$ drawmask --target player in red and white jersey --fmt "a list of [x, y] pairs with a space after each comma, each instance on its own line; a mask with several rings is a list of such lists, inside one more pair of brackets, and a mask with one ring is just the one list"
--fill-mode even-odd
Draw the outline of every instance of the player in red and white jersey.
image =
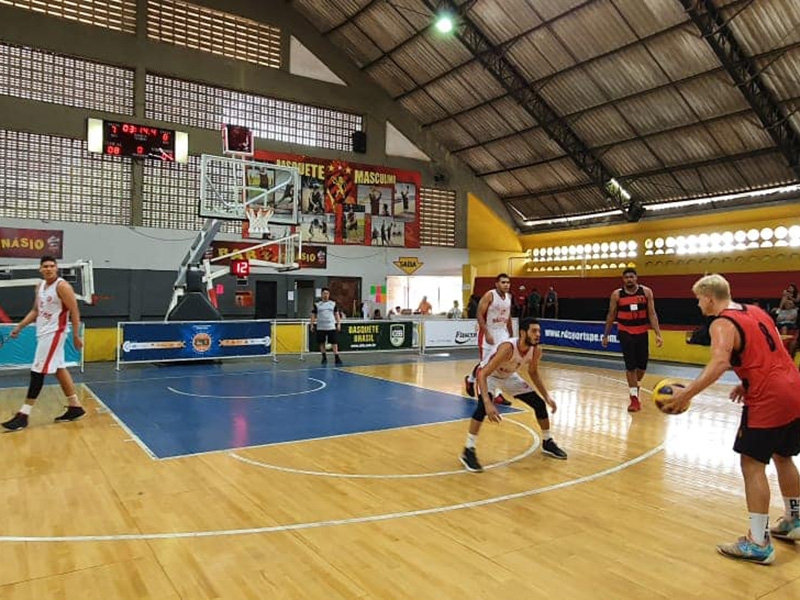
[[[492, 353], [497, 345], [513, 336], [513, 330], [511, 318], [511, 308], [510, 279], [507, 274], [501, 273], [496, 278], [494, 290], [487, 291], [481, 299], [477, 310], [478, 328], [479, 362], [465, 378], [466, 393], [471, 397], [475, 396], [475, 381], [477, 369]], [[496, 397], [499, 403], [507, 405], [511, 403], [498, 394]]]
[[33, 307], [11, 332], [11, 337], [16, 338], [24, 327], [35, 321], [37, 332], [37, 343], [34, 361], [31, 368], [29, 388], [25, 402], [17, 413], [9, 420], [2, 423], [2, 427], [10, 431], [17, 431], [27, 427], [30, 413], [42, 389], [45, 375], [54, 372], [67, 399], [68, 405], [66, 411], [54, 420], [58, 422], [67, 422], [81, 418], [85, 413], [78, 398], [73, 380], [65, 365], [64, 348], [68, 319], [72, 324], [73, 343], [76, 349], [82, 348], [82, 342], [80, 338], [80, 318], [76, 298], [71, 285], [59, 277], [56, 260], [50, 256], [43, 256], [40, 261], [40, 272], [44, 280], [38, 285]]
[[[491, 422], [500, 422], [501, 418], [491, 393], [486, 390], [498, 388], [524, 402], [533, 408], [544, 438], [542, 452], [558, 459], [566, 459], [567, 455], [551, 437], [547, 406], [555, 413], [557, 406], [550, 396], [539, 372], [539, 366], [543, 352], [539, 343], [541, 336], [541, 327], [536, 319], [526, 318], [520, 321], [520, 336], [499, 343], [492, 354], [479, 369], [477, 379], [479, 395], [477, 406], [472, 416], [466, 441], [460, 460], [468, 471], [479, 472], [483, 470], [477, 458], [475, 447], [482, 423], [487, 416]], [[527, 368], [528, 375], [541, 393], [541, 396], [516, 372], [523, 367]]]
[[[775, 555], [770, 536], [795, 540], [800, 538], [800, 476], [792, 458], [800, 453], [800, 375], [784, 346], [771, 317], [757, 306], [739, 304], [732, 301], [728, 282], [721, 275], [713, 274], [699, 279], [692, 287], [703, 315], [717, 317], [710, 326], [711, 344], [711, 360], [699, 376], [666, 404], [667, 410], [679, 411], [685, 408], [693, 397], [713, 383], [727, 370], [732, 368], [742, 382], [731, 391], [730, 399], [743, 404], [741, 422], [733, 448], [740, 455], [750, 521], [749, 534], [730, 544], [717, 545], [718, 551], [725, 556], [765, 564], [773, 563]], [[765, 469], [770, 460], [774, 461], [786, 511], [773, 528], [768, 529], [770, 490]]]

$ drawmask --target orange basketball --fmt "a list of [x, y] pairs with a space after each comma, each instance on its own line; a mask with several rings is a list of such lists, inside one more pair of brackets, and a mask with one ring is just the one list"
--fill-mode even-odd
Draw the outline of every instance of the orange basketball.
[[662, 412], [666, 414], [680, 414], [688, 410], [689, 405], [679, 412], [674, 412], [665, 410], [664, 401], [669, 400], [677, 389], [684, 389], [687, 385], [677, 380], [668, 378], [657, 383], [652, 392], [652, 398], [657, 408]]

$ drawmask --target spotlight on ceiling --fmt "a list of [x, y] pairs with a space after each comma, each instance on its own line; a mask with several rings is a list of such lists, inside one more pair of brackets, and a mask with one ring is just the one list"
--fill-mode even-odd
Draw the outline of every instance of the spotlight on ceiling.
[[454, 28], [454, 20], [451, 14], [446, 12], [442, 12], [437, 15], [435, 23], [435, 27], [440, 33], [445, 34], [450, 33]]

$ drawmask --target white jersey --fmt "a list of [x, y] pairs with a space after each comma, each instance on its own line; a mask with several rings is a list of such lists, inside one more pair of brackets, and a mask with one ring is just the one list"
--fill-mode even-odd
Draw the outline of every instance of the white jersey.
[[501, 346], [508, 344], [512, 344], [513, 352], [511, 358], [506, 362], [498, 366], [496, 370], [492, 372], [491, 376], [500, 379], [506, 379], [517, 373], [521, 366], [529, 363], [533, 358], [535, 350], [535, 346], [530, 346], [524, 355], [521, 354], [518, 346], [519, 338], [512, 338], [502, 343], [497, 345], [492, 356], [499, 350]]
[[485, 323], [486, 321], [486, 328], [493, 333], [500, 331], [507, 331], [507, 323], [511, 313], [511, 296], [507, 293], [503, 299], [496, 290], [491, 290], [492, 300], [487, 309]]
[[48, 335], [59, 331], [63, 332], [66, 328], [68, 320], [68, 312], [57, 292], [58, 286], [63, 279], [58, 277], [56, 281], [49, 285], [43, 280], [39, 286], [37, 293], [37, 305], [38, 313], [36, 321], [37, 337]]

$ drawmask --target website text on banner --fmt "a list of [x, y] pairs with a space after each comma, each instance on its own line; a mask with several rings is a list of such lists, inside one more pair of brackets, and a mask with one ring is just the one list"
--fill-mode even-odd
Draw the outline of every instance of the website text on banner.
[[[353, 351], [399, 350], [412, 348], [414, 322], [362, 322], [357, 321], [349, 322], [344, 321], [337, 337], [340, 352]], [[311, 331], [309, 326], [308, 336], [310, 346], [309, 351], [313, 352], [317, 350], [316, 337], [316, 331]]]
[[[11, 338], [11, 333], [15, 325], [0, 325], [0, 370], [9, 369], [30, 369], [34, 361], [37, 338], [35, 325], [29, 325], [20, 332], [17, 338]], [[82, 366], [82, 353], [74, 347], [71, 323], [65, 333], [66, 337], [64, 349], [66, 367]], [[84, 328], [82, 323], [80, 336], [83, 340]]]
[[220, 359], [225, 358], [267, 356], [272, 354], [272, 322], [264, 320], [253, 320], [249, 321], [153, 323], [120, 323], [118, 327], [120, 348], [119, 362], [157, 362], [162, 361]]
[[594, 322], [541, 319], [542, 334], [541, 343], [545, 345], [565, 347], [602, 352], [621, 352], [621, 346], [618, 338], [616, 323], [613, 327], [610, 335], [608, 348], [603, 348], [601, 344], [605, 323], [600, 321]]

